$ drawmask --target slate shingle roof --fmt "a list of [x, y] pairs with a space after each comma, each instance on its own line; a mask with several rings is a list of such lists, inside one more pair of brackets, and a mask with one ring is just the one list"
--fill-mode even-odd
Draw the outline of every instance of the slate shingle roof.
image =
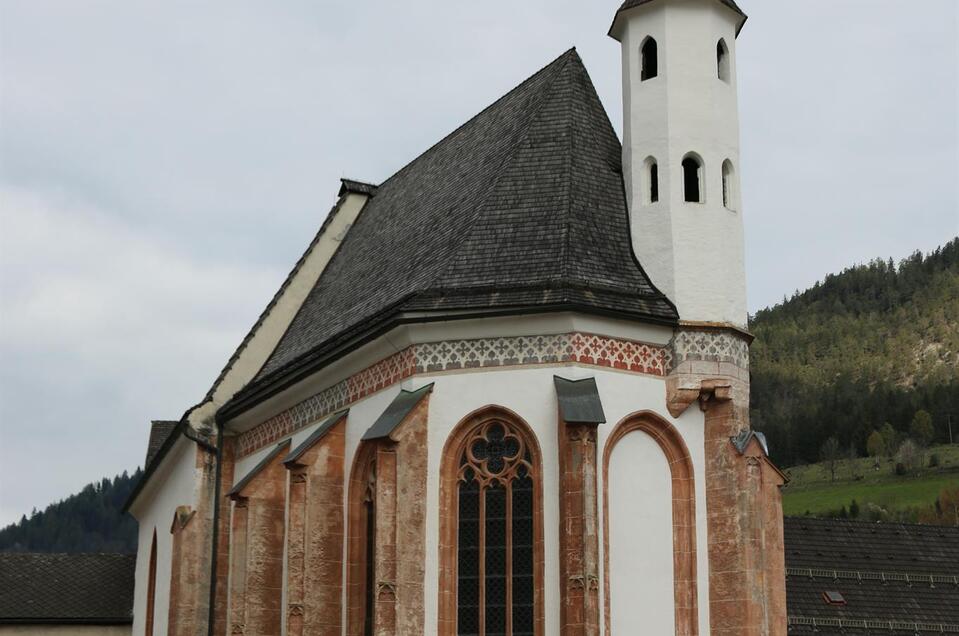
[[341, 178], [341, 185], [338, 196], [342, 197], [345, 193], [355, 193], [370, 196], [375, 196], [377, 189], [376, 185], [345, 178]]
[[632, 252], [621, 165], [621, 146], [579, 56], [571, 49], [379, 185], [254, 383], [280, 374], [394, 319], [402, 312], [459, 310], [510, 311], [580, 308], [672, 324], [678, 319], [674, 306], [651, 284]]
[[[959, 633], [959, 528], [866, 522], [830, 519], [786, 518], [784, 523], [787, 575], [787, 603], [791, 633], [844, 634], [917, 634], [940, 631]], [[846, 606], [828, 605], [823, 598], [824, 591], [838, 591], [846, 599]]]
[[148, 467], [167, 439], [176, 427], [178, 423], [177, 421], [170, 421], [156, 420], [151, 422], [151, 427], [144, 467]]
[[0, 624], [80, 623], [89, 624], [122, 624], [132, 622], [135, 556], [111, 554], [70, 554], [0, 553]]

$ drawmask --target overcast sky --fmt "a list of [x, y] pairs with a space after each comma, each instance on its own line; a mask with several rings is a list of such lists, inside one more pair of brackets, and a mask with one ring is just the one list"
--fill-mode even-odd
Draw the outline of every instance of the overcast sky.
[[[619, 45], [605, 35], [618, 1], [524, 0], [377, 2], [178, 2], [0, 1], [0, 525], [78, 490], [86, 483], [142, 464], [149, 419], [176, 419], [199, 399], [311, 238], [333, 203], [340, 176], [378, 182], [572, 45], [576, 44], [613, 122], [622, 129]], [[850, 264], [934, 248], [959, 232], [957, 112], [959, 49], [956, 0], [741, 0], [750, 18], [738, 43], [743, 188], [750, 307], [753, 312]]]

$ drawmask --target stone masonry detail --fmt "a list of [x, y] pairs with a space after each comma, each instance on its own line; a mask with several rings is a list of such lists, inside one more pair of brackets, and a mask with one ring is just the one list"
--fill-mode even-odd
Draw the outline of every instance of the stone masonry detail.
[[[565, 334], [453, 340], [412, 345], [321, 391], [237, 437], [236, 457], [242, 457], [279, 440], [360, 399], [417, 374], [468, 369], [572, 362], [662, 377], [667, 375], [672, 365], [672, 354], [669, 348], [657, 345], [578, 332]], [[692, 343], [682, 351], [692, 350]]]
[[737, 449], [731, 439], [749, 429], [749, 388], [748, 357], [749, 335], [736, 329], [707, 326], [691, 326], [679, 329], [672, 340], [673, 364], [666, 382], [668, 410], [676, 418], [695, 402], [705, 415], [705, 473], [710, 633], [719, 636], [784, 636], [786, 627], [784, 566], [782, 556], [781, 475], [754, 441], [746, 454]]

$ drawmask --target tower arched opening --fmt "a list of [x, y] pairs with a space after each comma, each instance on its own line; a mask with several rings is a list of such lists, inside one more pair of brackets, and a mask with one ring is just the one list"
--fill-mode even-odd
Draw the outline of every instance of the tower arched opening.
[[720, 39], [717, 44], [716, 52], [717, 58], [717, 68], [718, 78], [729, 83], [730, 76], [729, 51], [724, 39]]
[[684, 202], [703, 203], [705, 199], [704, 195], [703, 178], [703, 163], [700, 157], [694, 153], [689, 153], [682, 159], [684, 198]]
[[651, 37], [647, 37], [644, 41], [641, 47], [641, 82], [658, 76], [658, 48], [656, 40]]
[[650, 156], [645, 161], [645, 170], [644, 199], [647, 204], [655, 203], [659, 201], [659, 174], [658, 163], [654, 157]]

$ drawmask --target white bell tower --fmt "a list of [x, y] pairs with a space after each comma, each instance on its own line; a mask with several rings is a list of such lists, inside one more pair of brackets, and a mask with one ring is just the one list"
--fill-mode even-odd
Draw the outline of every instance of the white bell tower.
[[736, 70], [736, 36], [747, 18], [733, 0], [627, 0], [617, 13], [609, 34], [622, 44], [624, 118], [623, 164], [633, 244], [639, 259], [655, 284], [676, 304], [681, 320], [699, 323], [727, 323], [744, 328], [747, 320], [742, 214], [739, 173], [740, 165]]

